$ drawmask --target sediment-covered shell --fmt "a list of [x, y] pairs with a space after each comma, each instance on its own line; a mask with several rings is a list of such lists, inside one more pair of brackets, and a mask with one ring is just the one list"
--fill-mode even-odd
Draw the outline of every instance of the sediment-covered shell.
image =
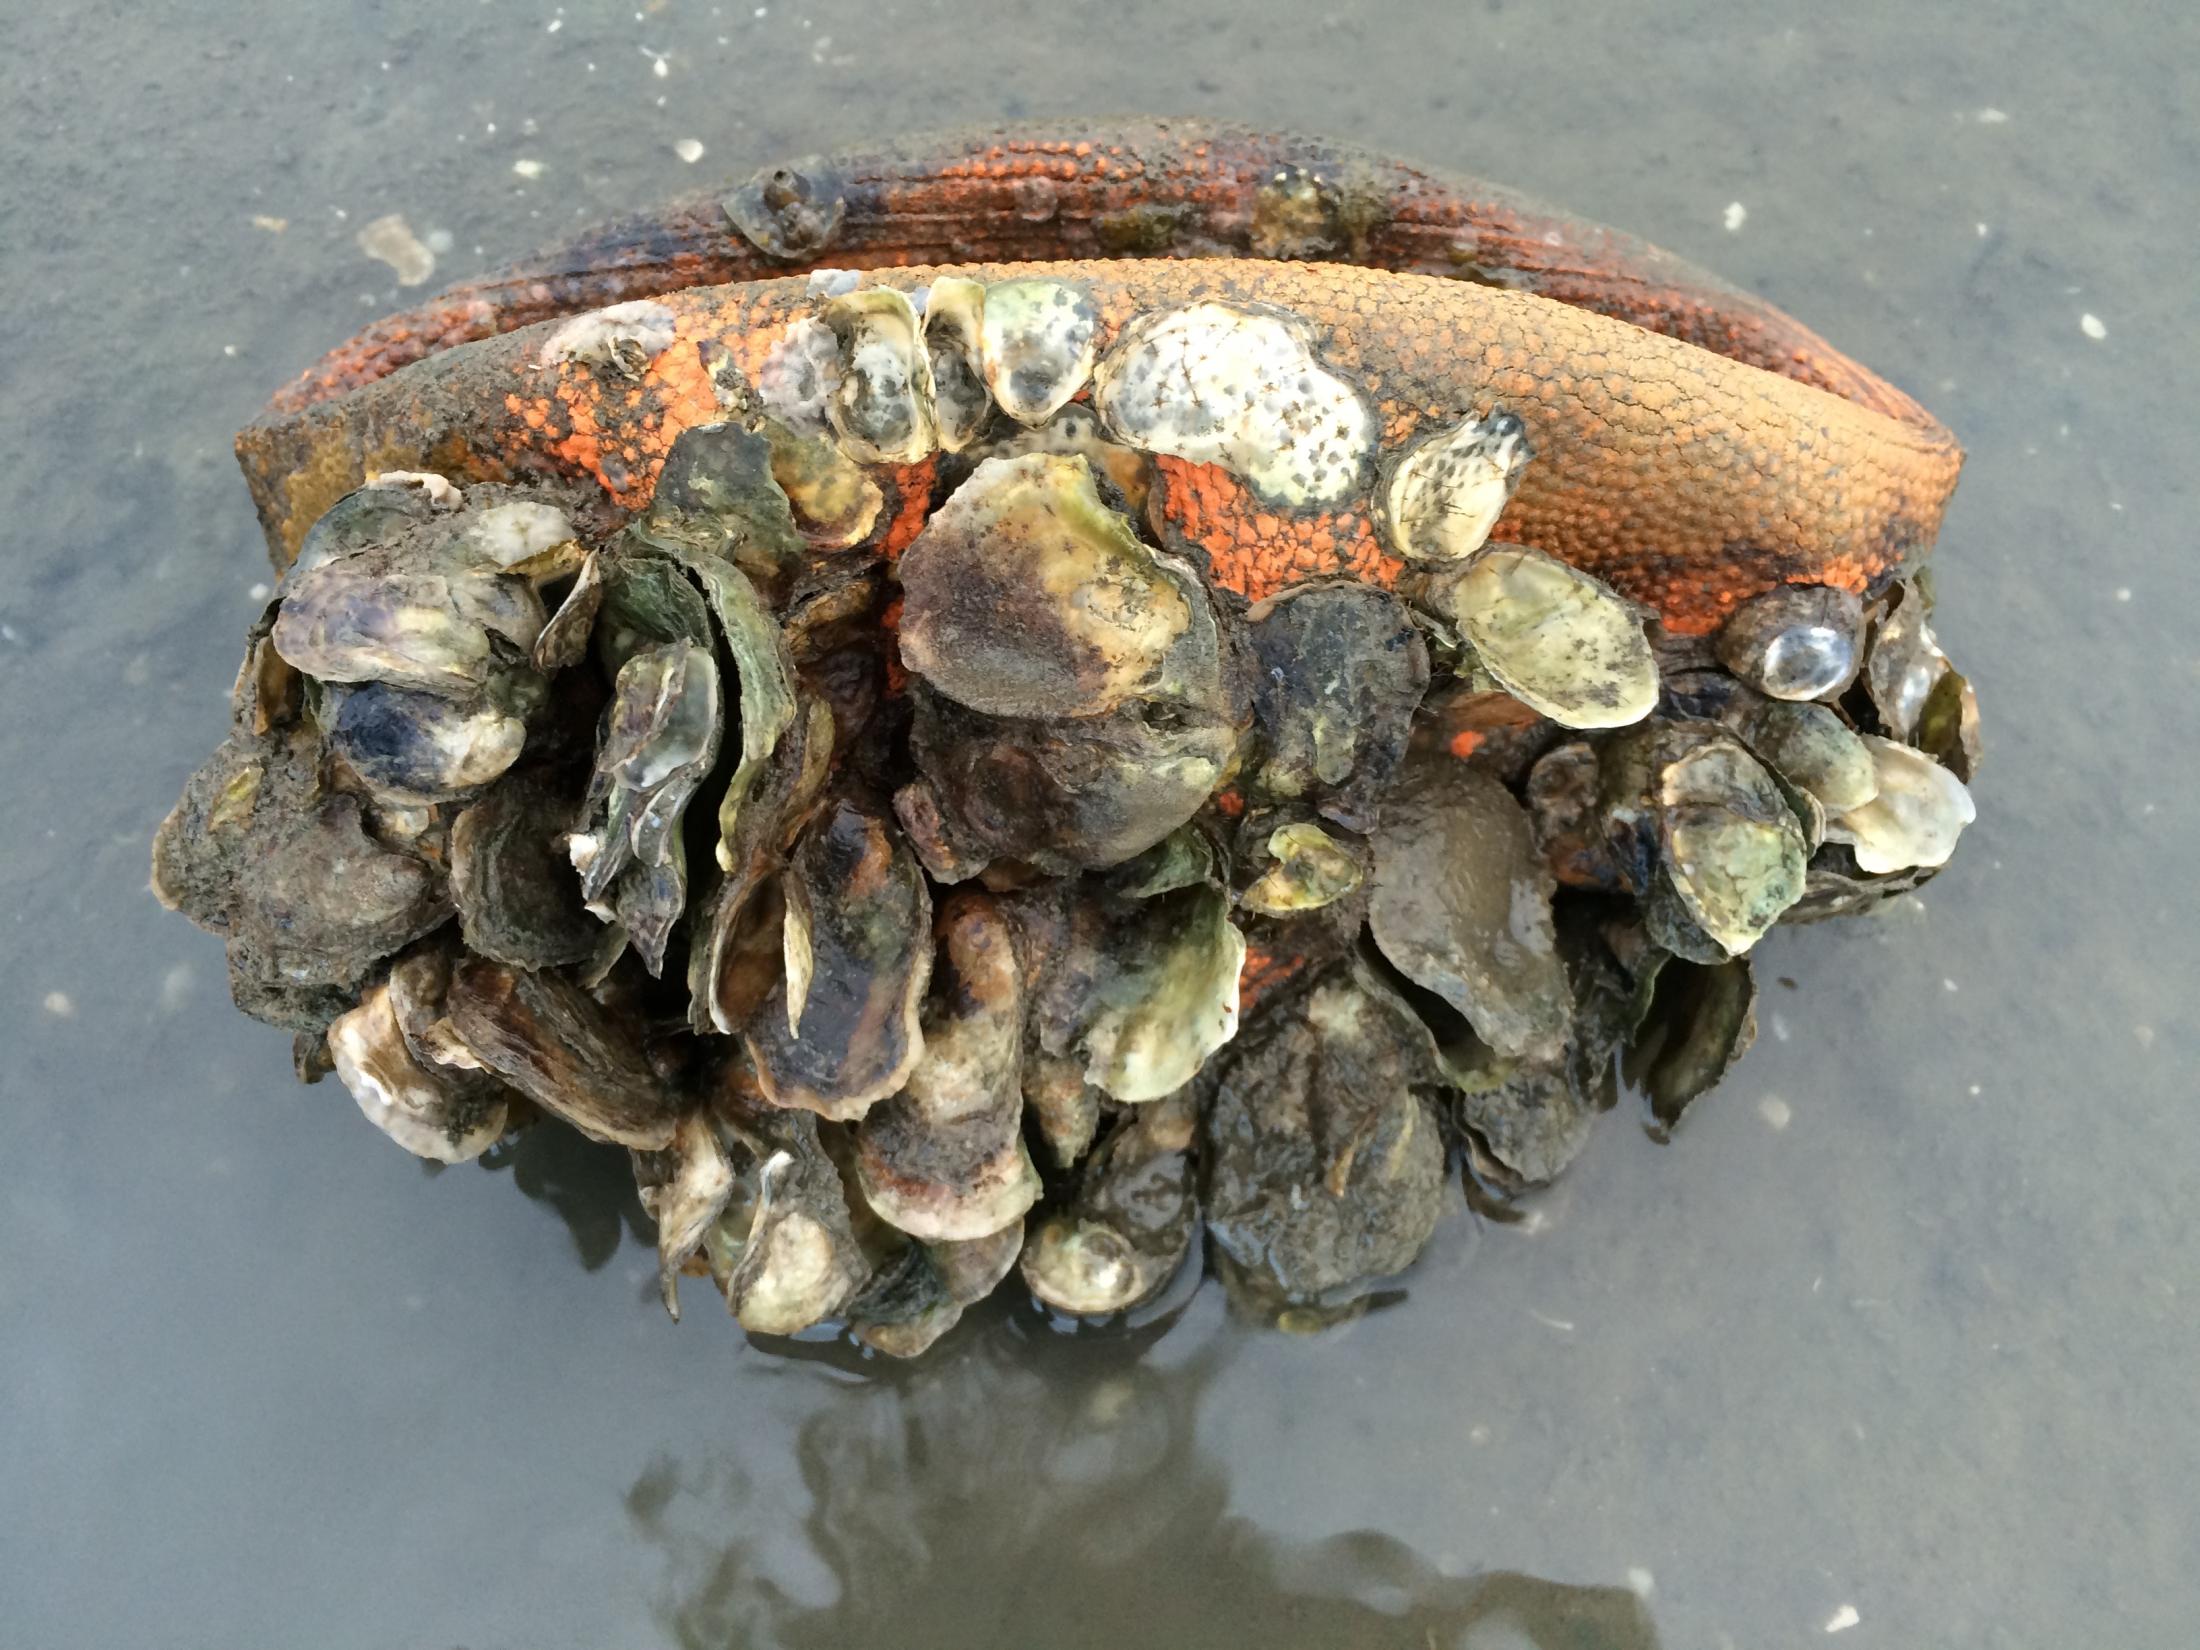
[[1781, 701], [1803, 701], [1827, 698], [1856, 676], [1863, 625], [1862, 599], [1850, 591], [1822, 585], [1784, 584], [1742, 603], [1721, 631], [1717, 643], [1718, 657], [1742, 682]]
[[457, 815], [452, 824], [449, 848], [450, 885], [466, 949], [492, 960], [531, 970], [581, 963], [595, 954], [603, 939], [603, 926], [588, 910], [562, 844], [573, 822], [572, 804], [543, 776], [515, 776]]
[[1601, 581], [1557, 559], [1521, 546], [1491, 546], [1431, 588], [1431, 599], [1473, 644], [1477, 661], [1507, 692], [1564, 727], [1598, 729], [1627, 726], [1648, 715], [1658, 700], [1658, 673], [1644, 630], [1644, 614]]
[[318, 1032], [347, 1007], [375, 965], [442, 924], [452, 914], [445, 887], [430, 862], [371, 837], [358, 797], [329, 793], [321, 783], [315, 740], [303, 726], [261, 738], [235, 736], [195, 773], [154, 839], [153, 890], [163, 903], [226, 937], [233, 992], [243, 1008], [290, 1030]]
[[1502, 785], [1473, 765], [1442, 754], [1414, 754], [1385, 804], [1382, 826], [1374, 836], [1369, 923], [1375, 942], [1395, 968], [1466, 1016], [1482, 1039], [1503, 1054], [1556, 1054], [1565, 1044], [1571, 998], [1551, 921], [1552, 879], [1538, 852], [1527, 813]]
[[1260, 751], [1247, 778], [1266, 799], [1306, 802], [1350, 830], [1369, 829], [1404, 753], [1414, 714], [1422, 702], [1430, 679], [1427, 651], [1405, 605], [1389, 593], [1350, 581], [1323, 581], [1293, 588], [1255, 606], [1248, 616], [1248, 635], [1256, 663], [1253, 700]]
[[1470, 1076], [1453, 1073], [1460, 1086], [1456, 1115], [1469, 1140], [1476, 1173], [1507, 1192], [1551, 1183], [1572, 1163], [1586, 1144], [1598, 1112], [1590, 1098], [1579, 1091], [1564, 1060], [1513, 1062], [1499, 1060]]
[[657, 1077], [630, 1025], [558, 973], [528, 971], [470, 957], [454, 969], [446, 1005], [449, 1031], [460, 1050], [541, 1107], [561, 1117], [592, 1138], [645, 1150], [662, 1150], [670, 1143], [682, 1105], [681, 1097]]
[[1428, 1031], [1394, 995], [1361, 970], [1326, 980], [1289, 1014], [1271, 1036], [1229, 1064], [1205, 1123], [1206, 1180], [1204, 1210], [1209, 1233], [1232, 1267], [1224, 1276], [1261, 1301], [1316, 1302], [1402, 1270], [1418, 1257], [1442, 1210], [1446, 1155], [1432, 1093], [1439, 1081]]
[[981, 319], [983, 372], [993, 399], [1012, 419], [1029, 426], [1042, 423], [1078, 394], [1093, 371], [1099, 314], [1089, 294], [1067, 283], [1042, 279], [999, 281], [986, 288]]
[[1419, 437], [1390, 464], [1377, 494], [1378, 513], [1391, 547], [1410, 564], [1435, 565], [1462, 562], [1483, 548], [1533, 455], [1522, 420], [1506, 411], [1495, 410], [1432, 429]]
[[1217, 463], [1242, 476], [1265, 501], [1295, 507], [1334, 503], [1359, 490], [1372, 457], [1376, 432], [1370, 409], [1352, 382], [1330, 371], [1314, 354], [1303, 323], [1284, 314], [1214, 301], [1145, 314], [1124, 327], [1094, 375], [1094, 406], [1110, 436], [1127, 445], [1200, 463]]

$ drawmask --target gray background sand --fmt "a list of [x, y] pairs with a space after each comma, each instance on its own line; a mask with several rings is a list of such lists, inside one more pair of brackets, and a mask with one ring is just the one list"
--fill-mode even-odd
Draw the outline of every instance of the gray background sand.
[[[1896, 1645], [2190, 1645], [2200, 1613], [2195, 1044], [2192, 457], [2200, 30], [2186, 6], [1228, 5], [313, 5], [14, 7], [0, 64], [0, 708], [0, 1639], [28, 1646], [851, 1644], [1788, 1645]], [[339, 1088], [292, 1086], [287, 1041], [228, 1008], [218, 947], [145, 894], [146, 838], [224, 722], [224, 697], [264, 563], [227, 441], [273, 386], [401, 295], [352, 237], [389, 211], [441, 243], [440, 283], [596, 217], [800, 151], [909, 127], [1114, 107], [1190, 112], [1322, 130], [1505, 182], [1646, 235], [1769, 295], [1930, 402], [1972, 450], [1939, 557], [1941, 639], [1982, 689], [1991, 744], [1977, 824], [1948, 875], [1878, 919], [1774, 936], [1762, 1044], [1668, 1148], [1618, 1112], [1526, 1230], [1451, 1220], [1394, 1308], [1315, 1341], [1237, 1329], [1212, 1286], [1144, 1335], [1060, 1340], [1019, 1310], [979, 1318], [919, 1369], [868, 1374], [752, 1349], [694, 1288], [687, 1324], [663, 1321], [615, 1158], [536, 1141], [509, 1171], [429, 1174], [367, 1130]]]

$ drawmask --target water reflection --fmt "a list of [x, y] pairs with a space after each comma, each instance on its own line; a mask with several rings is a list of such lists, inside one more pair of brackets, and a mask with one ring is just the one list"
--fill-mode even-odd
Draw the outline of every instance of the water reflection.
[[630, 1520], [665, 1561], [656, 1617], [681, 1647], [958, 1644], [1061, 1647], [1256, 1645], [1404, 1647], [1435, 1650], [1654, 1650], [1659, 1640], [1642, 1600], [1624, 1588], [1575, 1587], [1510, 1572], [1453, 1577], [1389, 1536], [1359, 1531], [1308, 1546], [1281, 1542], [1230, 1508], [1225, 1469], [1196, 1444], [1198, 1402], [1232, 1337], [1210, 1335], [1191, 1359], [1167, 1358], [1168, 1324], [1106, 1340], [1017, 1332], [1028, 1319], [996, 1310], [935, 1364], [883, 1367], [874, 1380], [851, 1382], [799, 1429], [793, 1456], [800, 1483], [773, 1481], [775, 1463], [755, 1447], [659, 1456], [630, 1488]]

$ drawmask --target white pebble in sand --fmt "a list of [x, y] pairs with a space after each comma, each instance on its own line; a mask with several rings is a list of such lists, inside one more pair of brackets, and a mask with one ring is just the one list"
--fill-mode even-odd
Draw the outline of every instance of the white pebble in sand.
[[512, 171], [520, 177], [531, 180], [540, 177], [544, 169], [541, 161], [530, 158], [521, 158], [514, 161]]
[[1859, 1614], [1852, 1605], [1844, 1604], [1836, 1610], [1827, 1622], [1824, 1631], [1829, 1634], [1837, 1633], [1859, 1625], [1861, 1619]]
[[1776, 1131], [1786, 1130], [1792, 1119], [1792, 1109], [1789, 1103], [1777, 1096], [1767, 1096], [1759, 1102], [1758, 1110], [1765, 1122]]
[[1655, 1589], [1654, 1577], [1651, 1570], [1642, 1566], [1633, 1566], [1626, 1571], [1626, 1582], [1630, 1590], [1643, 1599], [1650, 1597]]
[[56, 990], [48, 993], [44, 996], [42, 1006], [47, 1013], [58, 1018], [72, 1018], [75, 1012], [75, 1007], [72, 1000], [66, 993]]
[[1729, 204], [1725, 209], [1723, 217], [1724, 227], [1730, 232], [1737, 232], [1742, 228], [1747, 216], [1747, 210], [1743, 203], [1736, 201]]
[[684, 162], [692, 164], [700, 160], [705, 152], [705, 146], [698, 140], [691, 138], [683, 138], [673, 143], [673, 150], [677, 157]]
[[2100, 318], [2089, 312], [2081, 314], [2079, 323], [2081, 331], [2090, 339], [2097, 341], [2105, 339], [2107, 335], [2107, 328]]

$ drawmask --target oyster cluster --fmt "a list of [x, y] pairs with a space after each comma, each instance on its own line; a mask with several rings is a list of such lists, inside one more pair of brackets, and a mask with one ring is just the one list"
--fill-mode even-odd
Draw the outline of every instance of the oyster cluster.
[[[822, 287], [753, 383], [718, 361], [722, 418], [679, 435], [646, 508], [627, 517], [583, 490], [384, 474], [322, 517], [249, 636], [226, 743], [192, 779], [154, 844], [155, 892], [225, 940], [238, 1005], [297, 1034], [301, 1075], [334, 1073], [375, 1127], [419, 1157], [456, 1163], [547, 1117], [629, 1152], [675, 1316], [681, 1275], [708, 1276], [748, 1331], [781, 1336], [836, 1322], [884, 1353], [917, 1354], [1010, 1274], [1056, 1313], [1107, 1316], [1154, 1299], [1201, 1238], [1237, 1300], [1282, 1318], [1340, 1310], [1416, 1258], [1437, 1225], [1456, 1163], [1484, 1194], [1508, 1195], [1560, 1174], [1629, 1074], [1667, 1126], [1746, 1049], [1754, 1027], [1749, 950], [1774, 924], [1848, 912], [1932, 874], [1969, 818], [1977, 708], [1933, 641], [1918, 581], [1874, 596], [1788, 585], [1740, 605], [1717, 638], [1675, 638], [1601, 582], [1530, 547], [1488, 542], [1531, 450], [1520, 421], [1489, 407], [1437, 424], [1381, 463], [1365, 398], [1320, 361], [1292, 317], [1205, 303], [1139, 317], [1108, 344], [1089, 299], [1061, 282], [940, 280], [927, 292]], [[1395, 587], [1317, 579], [1248, 606], [1152, 529], [1153, 452], [1225, 465], [1279, 509], [1360, 497], [1405, 568]], [[555, 362], [625, 375], [664, 341], [622, 310]], [[914, 537], [886, 547], [911, 486], [929, 489]]]

